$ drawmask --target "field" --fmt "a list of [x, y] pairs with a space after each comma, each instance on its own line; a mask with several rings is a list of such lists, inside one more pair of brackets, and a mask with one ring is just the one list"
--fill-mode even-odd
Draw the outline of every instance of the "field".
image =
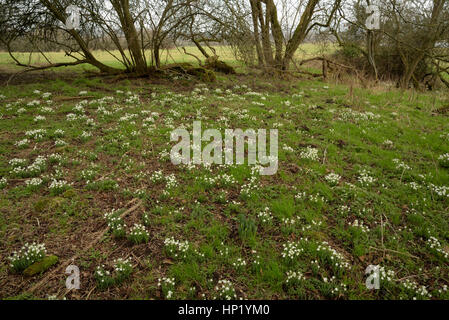
[[[185, 62], [196, 64], [199, 62], [193, 56], [184, 54], [182, 48], [176, 48], [161, 51], [161, 62], [165, 64]], [[335, 46], [329, 43], [317, 44], [308, 43], [300, 46], [295, 57], [300, 58], [309, 58], [323, 52], [329, 53], [335, 50]], [[110, 66], [123, 69], [123, 65], [115, 58], [120, 55], [118, 51], [114, 50], [109, 53], [105, 51], [98, 51], [93, 51], [93, 55], [100, 61]], [[24, 53], [14, 53], [14, 55], [22, 64], [45, 65], [49, 63], [40, 53]], [[216, 52], [220, 59], [238, 68], [243, 65], [235, 60], [234, 53], [231, 47], [227, 46], [220, 46], [215, 48]], [[19, 71], [23, 69], [15, 65], [14, 61], [7, 52], [0, 52], [0, 69], [10, 71]], [[45, 54], [48, 59], [52, 62], [71, 62], [75, 61], [73, 58], [66, 56], [64, 52], [50, 52]], [[72, 71], [90, 71], [96, 68], [88, 65], [78, 65], [78, 66], [66, 68], [59, 68], [58, 70], [68, 69]], [[194, 55], [199, 58], [204, 58], [196, 47], [190, 46], [185, 47], [187, 52]], [[151, 51], [146, 51], [145, 55], [148, 61], [151, 61]], [[212, 54], [210, 48], [205, 50]]]
[[[145, 79], [118, 81], [84, 77], [81, 73], [74, 73], [70, 79], [21, 83], [0, 87], [0, 299], [395, 299], [449, 299], [449, 153], [448, 96], [443, 93], [418, 93], [387, 88], [363, 89], [309, 80], [282, 81], [248, 75], [220, 76], [215, 83], [205, 84], [178, 77], [156, 82]], [[175, 143], [170, 141], [170, 132], [179, 126], [191, 130], [193, 121], [201, 120], [203, 128], [279, 129], [279, 169], [275, 176], [259, 176], [253, 165], [173, 165], [168, 154]], [[45, 255], [56, 255], [59, 261], [45, 272], [25, 277], [22, 270]], [[80, 290], [67, 291], [65, 268], [72, 263], [80, 269]], [[378, 290], [368, 290], [365, 269], [370, 265], [379, 265], [380, 286]], [[35, 244], [20, 251], [24, 243]]]

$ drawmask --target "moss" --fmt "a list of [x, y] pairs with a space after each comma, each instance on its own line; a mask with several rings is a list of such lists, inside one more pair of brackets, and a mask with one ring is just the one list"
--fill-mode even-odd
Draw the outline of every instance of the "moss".
[[59, 261], [58, 257], [54, 255], [50, 255], [52, 256], [47, 256], [42, 259], [42, 260], [35, 263], [31, 265], [27, 268], [24, 270], [23, 274], [27, 276], [33, 276], [44, 272], [54, 265]]
[[36, 300], [36, 298], [33, 294], [26, 292], [15, 296], [7, 297], [6, 296], [5, 300]]
[[162, 70], [179, 73], [186, 74], [193, 76], [199, 79], [204, 82], [214, 82], [216, 79], [215, 73], [212, 71], [202, 67], [196, 67], [188, 63], [178, 63], [174, 64], [166, 65]]
[[48, 198], [45, 198], [41, 199], [36, 202], [35, 202], [33, 206], [35, 211], [40, 213], [44, 211], [48, 208], [49, 203], [49, 199]]
[[200, 67], [196, 67], [188, 69], [186, 71], [187, 74], [192, 75], [198, 78], [204, 82], [214, 82], [216, 79], [215, 73], [213, 71]]
[[63, 193], [63, 197], [66, 198], [72, 198], [76, 196], [77, 194], [75, 190], [73, 189], [69, 189]]
[[236, 74], [236, 72], [234, 68], [226, 63], [217, 59], [215, 59], [209, 58], [206, 62], [206, 63], [205, 67], [225, 74]]
[[183, 73], [188, 69], [193, 67], [193, 65], [189, 63], [177, 63], [173, 64], [169, 64], [163, 67], [162, 66], [162, 70], [168, 70], [177, 71]]
[[42, 212], [60, 207], [66, 200], [63, 198], [59, 197], [55, 197], [53, 198], [43, 198], [34, 203], [33, 207], [36, 212], [40, 213]]

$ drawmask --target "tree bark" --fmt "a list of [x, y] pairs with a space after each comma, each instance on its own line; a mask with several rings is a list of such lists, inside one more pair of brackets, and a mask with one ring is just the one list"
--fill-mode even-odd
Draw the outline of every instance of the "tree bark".
[[119, 17], [120, 21], [128, 46], [129, 51], [134, 64], [132, 72], [133, 70], [139, 74], [146, 73], [148, 70], [139, 41], [139, 39], [130, 10], [129, 4], [129, 0], [111, 0], [111, 3]]
[[264, 66], [264, 61], [261, 44], [260, 43], [260, 38], [259, 27], [258, 18], [259, 14], [258, 11], [257, 0], [250, 0], [251, 7], [251, 11], [253, 23], [254, 33], [254, 39], [259, 68]]
[[[85, 60], [90, 64], [96, 67], [101, 71], [106, 73], [110, 73], [112, 74], [121, 72], [121, 70], [108, 66], [102, 63], [95, 58], [88, 47], [87, 43], [82, 38], [76, 30], [72, 29], [67, 31], [74, 39], [78, 44], [83, 52], [85, 56]], [[48, 0], [41, 0], [41, 3], [59, 20], [63, 23], [65, 23], [67, 17], [61, 6], [57, 6], [56, 4]]]
[[261, 1], [259, 0], [258, 0], [257, 5], [257, 11], [259, 18], [259, 22], [261, 27], [261, 31], [262, 45], [265, 63], [265, 66], [272, 66], [273, 64], [273, 56], [271, 44], [269, 31], [270, 27], [269, 26], [270, 22], [268, 13], [267, 15], [266, 13], [266, 18], [264, 18]]
[[282, 70], [288, 70], [290, 62], [299, 46], [304, 40], [307, 35], [310, 23], [313, 17], [314, 10], [319, 1], [320, 0], [309, 0], [306, 7], [304, 12], [301, 17], [300, 21], [292, 37], [288, 42], [286, 48], [284, 57], [282, 63]]
[[414, 52], [413, 57], [411, 58], [402, 56], [405, 71], [400, 80], [399, 84], [401, 88], [406, 89], [410, 86], [410, 82], [415, 72], [416, 68], [420, 62], [424, 59], [431, 49], [435, 47], [435, 44], [440, 35], [443, 30], [440, 30], [438, 21], [440, 20], [446, 0], [434, 0], [433, 5], [431, 17], [430, 21], [427, 26], [427, 34], [426, 38], [422, 42], [418, 52]]
[[275, 46], [275, 68], [277, 69], [281, 68], [282, 64], [282, 58], [283, 44], [284, 38], [281, 27], [279, 23], [277, 13], [277, 9], [273, 1], [274, 0], [266, 0], [267, 9], [270, 13], [270, 19], [272, 27], [272, 35], [274, 40]]

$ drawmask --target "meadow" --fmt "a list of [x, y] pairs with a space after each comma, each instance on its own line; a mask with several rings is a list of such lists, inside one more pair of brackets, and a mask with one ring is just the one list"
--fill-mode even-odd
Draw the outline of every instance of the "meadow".
[[[216, 82], [207, 84], [178, 76], [156, 82], [149, 79], [119, 80], [85, 77], [78, 66], [70, 79], [19, 83], [0, 87], [0, 299], [449, 299], [449, 153], [448, 96], [443, 92], [420, 93], [387, 87], [367, 89], [309, 80], [282, 80], [244, 74], [219, 76]], [[255, 165], [173, 165], [170, 160], [170, 132], [179, 126], [191, 130], [195, 120], [201, 120], [203, 128], [279, 129], [279, 169], [275, 176], [260, 176]], [[65, 268], [74, 264], [80, 269], [80, 290], [67, 290]], [[367, 289], [365, 269], [370, 265], [379, 265], [380, 288], [376, 290]], [[52, 265], [48, 270], [29, 275], [29, 266], [46, 260]], [[7, 57], [1, 53], [2, 67], [11, 68]]]
[[[45, 53], [45, 57], [38, 52], [14, 52], [14, 57], [24, 64], [30, 64], [38, 66], [42, 66], [48, 64], [48, 60], [53, 63], [58, 62], [72, 62], [76, 60], [68, 56], [63, 52], [49, 52]], [[300, 46], [295, 58], [302, 59], [310, 58], [320, 53], [332, 53], [335, 49], [335, 45], [331, 43], [313, 44], [315, 43], [307, 43]], [[164, 64], [188, 62], [197, 65], [199, 61], [191, 55], [186, 55], [181, 47], [177, 48], [166, 49], [161, 51], [161, 62]], [[98, 60], [110, 66], [123, 69], [123, 65], [115, 58], [121, 55], [116, 49], [109, 52], [95, 49], [92, 53]], [[223, 61], [237, 68], [242, 68], [243, 66], [241, 62], [236, 61], [233, 49], [228, 46], [217, 46], [214, 49], [217, 56]], [[23, 68], [15, 65], [15, 62], [7, 52], [0, 51], [0, 66], [1, 70], [10, 72], [23, 70]], [[66, 68], [54, 68], [51, 70], [62, 70], [67, 69], [71, 71], [94, 71], [96, 68], [89, 65], [79, 65]], [[205, 59], [195, 46], [184, 46], [185, 50], [189, 53], [201, 59]], [[151, 62], [151, 51], [145, 51], [145, 56], [148, 62]], [[208, 48], [204, 48], [211, 55], [215, 54]], [[75, 56], [82, 57], [75, 54]]]

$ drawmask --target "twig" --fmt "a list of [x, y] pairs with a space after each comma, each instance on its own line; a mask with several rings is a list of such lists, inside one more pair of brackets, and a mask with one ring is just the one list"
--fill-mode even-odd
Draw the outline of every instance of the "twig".
[[408, 276], [398, 279], [395, 280], [398, 282], [399, 282], [406, 279], [413, 278], [420, 276], [426, 275], [428, 274], [432, 274], [430, 273], [422, 273], [424, 274], [420, 274]]
[[202, 66], [202, 62], [200, 58], [199, 58], [195, 55], [191, 53], [188, 53], [186, 49], [184, 48], [186, 47], [182, 47], [183, 50], [185, 54], [193, 57], [198, 61], [200, 66]]
[[94, 285], [92, 289], [91, 289], [86, 297], [86, 300], [88, 300], [91, 294], [95, 289], [96, 288]]
[[135, 258], [138, 263], [139, 264], [143, 267], [145, 267], [145, 266], [140, 259], [141, 258], [139, 258], [132, 252], [131, 251], [131, 255]]
[[386, 251], [399, 254], [406, 255], [410, 257], [412, 257], [416, 259], [418, 259], [420, 258], [409, 253], [397, 251], [395, 250], [385, 248], [381, 249], [374, 247], [371, 246], [368, 248], [373, 249], [379, 251], [384, 251], [384, 252]]
[[324, 151], [323, 159], [322, 163], [324, 164], [326, 160], [327, 150], [327, 146], [326, 149]]
[[16, 60], [16, 63], [18, 66], [30, 68], [18, 72], [11, 75], [11, 77], [7, 80], [6, 85], [7, 86], [8, 86], [10, 81], [15, 77], [20, 74], [33, 71], [45, 70], [51, 68], [65, 67], [70, 66], [74, 66], [85, 63], [88, 63], [87, 60], [80, 60], [73, 62], [57, 63], [44, 66], [38, 66], [28, 65], [22, 64]]
[[381, 215], [381, 242], [382, 248], [386, 249], [385, 248], [384, 243], [384, 231], [382, 213]]

